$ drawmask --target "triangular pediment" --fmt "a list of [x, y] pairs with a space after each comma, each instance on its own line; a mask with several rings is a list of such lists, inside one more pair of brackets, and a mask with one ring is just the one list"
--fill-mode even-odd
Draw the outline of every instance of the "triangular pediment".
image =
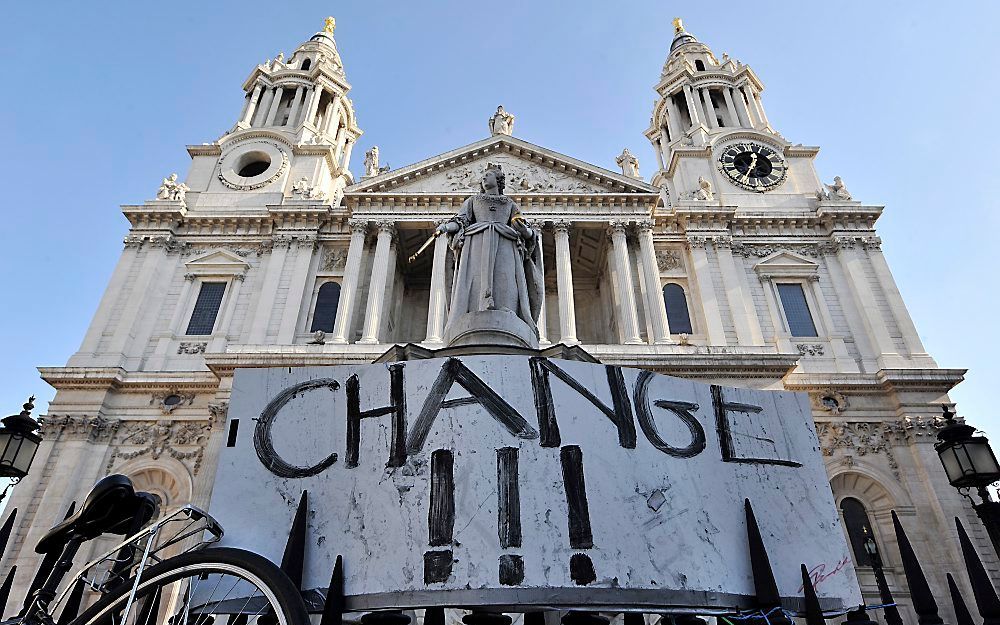
[[497, 135], [466, 146], [399, 169], [389, 171], [375, 177], [364, 179], [345, 190], [349, 194], [377, 193], [464, 194], [478, 192], [481, 176], [488, 164], [500, 165], [506, 177], [506, 195], [537, 194], [602, 194], [619, 193], [656, 194], [659, 189], [645, 182], [575, 159], [510, 136]]
[[242, 273], [250, 266], [244, 259], [233, 253], [223, 249], [217, 249], [196, 257], [186, 262], [185, 266], [188, 272], [200, 274], [216, 274], [220, 275]]
[[779, 274], [793, 276], [805, 276], [815, 274], [818, 269], [818, 263], [802, 255], [786, 250], [774, 253], [764, 258], [753, 267], [757, 273]]

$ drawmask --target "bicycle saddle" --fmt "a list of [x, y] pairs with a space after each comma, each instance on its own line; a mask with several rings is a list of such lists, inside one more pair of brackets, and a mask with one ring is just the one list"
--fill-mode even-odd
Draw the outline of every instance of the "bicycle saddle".
[[73, 515], [49, 530], [37, 543], [35, 551], [40, 554], [60, 552], [71, 537], [76, 537], [84, 541], [91, 540], [105, 533], [125, 535], [137, 531], [155, 515], [160, 498], [148, 493], [136, 492], [130, 479], [123, 475], [114, 474], [101, 479], [92, 489], [80, 509]]

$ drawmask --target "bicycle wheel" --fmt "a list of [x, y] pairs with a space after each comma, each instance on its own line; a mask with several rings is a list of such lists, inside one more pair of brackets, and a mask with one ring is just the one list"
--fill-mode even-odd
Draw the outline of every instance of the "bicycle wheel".
[[285, 574], [269, 560], [255, 553], [233, 548], [211, 548], [179, 555], [149, 567], [143, 572], [132, 605], [127, 606], [135, 578], [116, 587], [72, 621], [70, 625], [308, 625], [307, 611], [299, 591]]

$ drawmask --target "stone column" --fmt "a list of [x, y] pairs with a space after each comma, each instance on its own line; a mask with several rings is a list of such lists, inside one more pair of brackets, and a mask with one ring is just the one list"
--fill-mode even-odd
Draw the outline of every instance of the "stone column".
[[641, 263], [647, 287], [647, 301], [646, 305], [647, 313], [650, 319], [653, 333], [652, 342], [659, 344], [671, 343], [669, 323], [666, 312], [660, 281], [659, 267], [657, 262], [653, 240], [653, 221], [645, 220], [637, 223], [641, 259]]
[[695, 99], [693, 95], [691, 86], [686, 84], [683, 87], [685, 97], [688, 108], [690, 119], [691, 117], [692, 127], [695, 127], [702, 123], [698, 111], [700, 107], [696, 105]]
[[367, 221], [352, 219], [348, 223], [352, 231], [344, 272], [331, 343], [340, 344], [348, 344], [350, 337], [351, 325], [356, 304], [361, 262], [363, 254], [367, 229]]
[[349, 170], [350, 160], [354, 144], [354, 140], [349, 137], [346, 140], [345, 146], [343, 154], [342, 165], [342, 170]]
[[286, 125], [291, 126], [296, 126], [297, 116], [301, 106], [304, 95], [304, 85], [298, 85], [292, 100], [292, 107]]
[[742, 125], [735, 106], [729, 87], [724, 87], [722, 90], [723, 97], [725, 101], [730, 122], [731, 125], [736, 126]]
[[751, 127], [758, 129], [762, 127], [762, 123], [759, 118], [755, 100], [750, 85], [745, 83], [741, 87], [742, 94], [746, 101], [747, 109], [750, 117]]
[[704, 103], [706, 119], [708, 126], [713, 129], [718, 127], [718, 124], [708, 87], [700, 89], [701, 98]]
[[92, 355], [96, 352], [111, 315], [113, 309], [125, 286], [127, 279], [132, 267], [135, 262], [142, 244], [141, 239], [129, 236], [125, 241], [125, 246], [84, 338], [78, 352], [79, 355], [85, 354]]
[[736, 107], [736, 111], [739, 121], [741, 127], [752, 128], [752, 124], [750, 118], [748, 109], [741, 93], [733, 87], [725, 91], [730, 94], [730, 100], [734, 100]]
[[217, 327], [219, 328], [217, 335], [213, 337], [208, 347], [208, 352], [220, 352], [224, 351], [231, 328], [232, 321], [246, 275], [243, 273], [234, 275], [228, 286], [225, 295], [225, 306], [221, 313], [221, 319]]
[[874, 364], [877, 357], [876, 350], [861, 318], [861, 314], [854, 304], [854, 299], [838, 254], [837, 245], [833, 243], [823, 243], [818, 246], [819, 251], [822, 255], [836, 295], [841, 304], [842, 310], [861, 360]]
[[299, 315], [303, 305], [303, 297], [309, 277], [309, 271], [316, 245], [316, 240], [312, 238], [296, 240], [297, 249], [281, 318], [278, 335], [278, 344], [293, 344]]
[[708, 238], [703, 236], [688, 236], [688, 246], [692, 261], [691, 266], [694, 271], [694, 276], [705, 319], [706, 333], [709, 345], [723, 346], [727, 344], [721, 313], [715, 292], [706, 248], [709, 243]]
[[249, 125], [255, 111], [263, 89], [263, 84], [258, 83], [255, 87], [250, 98], [248, 100], [238, 125], [245, 127]]
[[322, 87], [315, 85], [310, 88], [308, 98], [308, 102], [303, 119], [303, 123], [308, 123], [311, 125], [315, 125], [315, 119], [319, 104], [323, 91]]
[[535, 231], [539, 248], [539, 256], [541, 261], [543, 278], [542, 291], [542, 298], [540, 308], [539, 316], [536, 323], [539, 334], [539, 345], [547, 345], [551, 344], [547, 337], [546, 290], [545, 292], [544, 275], [545, 260], [543, 256], [543, 246], [542, 229], [545, 223], [541, 221], [532, 221], [529, 225]]
[[[446, 275], [446, 260], [449, 241], [449, 235], [441, 234], [436, 237], [434, 245], [427, 325], [425, 343], [438, 344], [442, 343], [447, 310]], [[436, 222], [437, 226], [442, 222]]]
[[158, 282], [157, 276], [167, 265], [167, 247], [171, 241], [171, 236], [163, 236], [151, 237], [145, 245], [148, 246], [139, 272], [134, 281], [130, 292], [141, 296], [128, 298], [114, 330], [107, 353], [126, 355], [129, 350], [137, 327], [145, 317], [142, 313], [144, 309], [149, 310], [150, 301], [156, 294], [151, 291], [151, 285]]
[[358, 343], [365, 344], [377, 344], [379, 340], [379, 331], [381, 327], [384, 313], [384, 303], [389, 267], [390, 251], [395, 231], [395, 227], [393, 221], [382, 221], [377, 224], [378, 232], [371, 277], [363, 335]]
[[714, 242], [720, 267], [721, 275], [729, 307], [733, 317], [738, 344], [745, 345], [759, 346], [764, 344], [761, 330], [755, 307], [749, 292], [744, 289], [738, 273], [743, 269], [737, 265], [731, 250], [732, 241], [729, 237], [723, 238], [717, 237]]
[[324, 114], [324, 119], [320, 129], [320, 132], [327, 134], [332, 120], [335, 116], [337, 99], [331, 99], [327, 105]]
[[856, 248], [858, 243], [851, 237], [837, 237], [834, 242], [839, 246], [837, 255], [848, 276], [848, 284], [859, 310], [867, 332], [878, 354], [878, 365], [883, 368], [899, 365], [899, 356], [887, 326], [878, 308], [876, 300], [869, 283], [863, 264], [865, 259]]
[[664, 154], [666, 150], [666, 146], [669, 145], [669, 139], [667, 135], [667, 131], [665, 128], [661, 128], [661, 134], [659, 139], [654, 146], [659, 168], [662, 171], [666, 169], [664, 161]]
[[250, 328], [248, 343], [253, 344], [262, 344], [266, 340], [267, 332], [282, 272], [287, 254], [288, 242], [275, 237], [272, 249], [265, 267]]
[[273, 125], [279, 108], [280, 106], [284, 88], [282, 87], [277, 87], [271, 102], [264, 125], [269, 126]]
[[682, 127], [680, 114], [672, 95], [667, 97], [668, 118], [667, 119], [670, 132], [673, 139], [675, 140], [679, 138], [683, 135], [684, 131]]
[[251, 126], [262, 126], [270, 110], [270, 106], [274, 97], [274, 89], [270, 87], [265, 87], [262, 98], [257, 109], [251, 119]]
[[624, 344], [639, 344], [643, 342], [640, 336], [630, 261], [626, 235], [626, 221], [610, 221], [608, 231], [611, 237], [615, 266], [619, 279], [619, 292], [616, 298], [618, 304], [619, 322]]
[[554, 223], [554, 233], [556, 256], [557, 286], [559, 302], [560, 342], [569, 345], [579, 343], [576, 331], [575, 309], [570, 251], [569, 246], [569, 229], [571, 225], [569, 221], [559, 220]]
[[878, 282], [889, 304], [890, 309], [902, 334], [904, 343], [911, 358], [930, 359], [925, 349], [896, 284], [886, 260], [881, 250], [881, 241], [876, 237], [872, 237], [864, 241], [864, 246], [875, 273]]
[[771, 128], [765, 112], [760, 95], [757, 91], [751, 89], [751, 94], [754, 99], [754, 104], [759, 117], [760, 117], [762, 124], [766, 127]]

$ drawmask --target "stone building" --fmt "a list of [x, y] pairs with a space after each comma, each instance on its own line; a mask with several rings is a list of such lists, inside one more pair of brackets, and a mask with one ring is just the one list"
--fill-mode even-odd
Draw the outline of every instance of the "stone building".
[[[123, 472], [168, 503], [208, 503], [235, 368], [369, 363], [398, 343], [441, 347], [448, 288], [447, 237], [438, 237], [419, 257], [410, 258], [476, 187], [487, 163], [502, 166], [510, 194], [543, 238], [545, 297], [540, 324], [542, 344], [579, 345], [601, 361], [730, 385], [808, 392], [833, 492], [843, 511], [868, 603], [879, 602], [872, 570], [857, 535], [869, 528], [881, 549], [890, 586], [900, 604], [910, 604], [889, 515], [896, 510], [928, 568], [943, 614], [951, 614], [944, 573], [952, 570], [969, 593], [952, 517], [962, 517], [994, 575], [998, 568], [985, 531], [961, 496], [949, 486], [933, 448], [942, 405], [965, 371], [939, 368], [925, 351], [880, 249], [875, 223], [884, 208], [854, 200], [839, 178], [825, 186], [813, 164], [819, 148], [787, 141], [767, 117], [761, 97], [763, 83], [748, 65], [714, 52], [677, 23], [646, 135], [657, 152], [656, 170], [649, 183], [639, 176], [639, 162], [626, 150], [617, 158], [621, 173], [590, 164], [514, 137], [515, 118], [501, 108], [489, 123], [490, 137], [404, 167], [386, 170], [370, 152], [360, 182], [349, 171], [353, 146], [361, 134], [331, 22], [289, 56], [256, 66], [242, 86], [246, 95], [237, 123], [217, 141], [187, 147], [193, 163], [184, 181], [167, 177], [153, 200], [121, 207], [130, 224], [122, 255], [79, 350], [65, 366], [40, 368], [42, 377], [57, 390], [43, 424], [44, 441], [29, 476], [14, 490], [9, 507], [19, 509], [0, 575], [18, 565], [13, 597], [23, 594], [38, 563], [32, 546], [98, 478], [110, 472]], [[98, 541], [84, 548], [84, 557], [106, 545]], [[836, 574], [834, 562], [817, 576]]]

